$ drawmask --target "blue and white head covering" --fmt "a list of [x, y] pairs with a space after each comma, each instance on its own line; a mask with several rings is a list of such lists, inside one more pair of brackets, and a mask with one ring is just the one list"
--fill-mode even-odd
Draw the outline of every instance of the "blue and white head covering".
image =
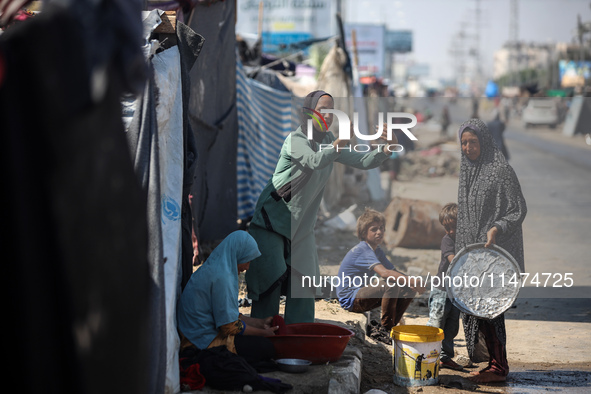
[[256, 242], [247, 232], [239, 230], [228, 235], [213, 251], [203, 265], [192, 274], [180, 298], [177, 313], [178, 327], [185, 337], [200, 349], [205, 349], [217, 335], [219, 327], [237, 320], [239, 315], [238, 302], [238, 264], [246, 263], [261, 255]]

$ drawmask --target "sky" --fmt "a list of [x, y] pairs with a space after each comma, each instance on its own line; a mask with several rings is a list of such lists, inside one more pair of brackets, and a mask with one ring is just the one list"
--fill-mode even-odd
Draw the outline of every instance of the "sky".
[[[433, 78], [451, 78], [454, 74], [453, 59], [449, 53], [454, 35], [458, 33], [463, 26], [466, 32], [474, 34], [478, 31], [483, 71], [488, 74], [492, 74], [493, 54], [509, 39], [510, 25], [510, 0], [342, 0], [343, 14], [345, 22], [386, 24], [389, 30], [408, 29], [413, 31], [413, 53], [409, 56], [418, 63], [429, 63]], [[574, 37], [578, 13], [584, 22], [591, 22], [591, 0], [518, 0], [518, 39], [528, 42], [545, 43], [571, 42]], [[476, 17], [477, 1], [480, 9], [480, 23], [477, 31]]]

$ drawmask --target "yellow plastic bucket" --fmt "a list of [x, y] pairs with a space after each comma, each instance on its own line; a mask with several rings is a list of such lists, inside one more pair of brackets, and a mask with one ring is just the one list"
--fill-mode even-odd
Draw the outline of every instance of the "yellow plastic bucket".
[[400, 386], [425, 386], [438, 384], [439, 380], [439, 366], [441, 347], [441, 342], [444, 337], [443, 330], [435, 327], [415, 325], [395, 326], [390, 333], [393, 340], [392, 357], [393, 377], [394, 383]]

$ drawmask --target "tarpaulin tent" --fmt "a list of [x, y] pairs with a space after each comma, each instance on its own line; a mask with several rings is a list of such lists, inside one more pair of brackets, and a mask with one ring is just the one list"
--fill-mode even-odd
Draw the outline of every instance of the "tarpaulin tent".
[[242, 66], [239, 62], [236, 69], [237, 77], [237, 105], [239, 130], [238, 141], [238, 157], [237, 162], [238, 218], [247, 219], [253, 215], [258, 197], [272, 175], [284, 140], [292, 129], [291, 124], [292, 117], [291, 110], [291, 93], [277, 90], [247, 77]]
[[150, 336], [149, 378], [150, 392], [176, 393], [180, 391], [178, 352], [180, 342], [176, 326], [176, 304], [182, 285], [183, 267], [186, 275], [192, 273], [192, 253], [184, 253], [193, 249], [190, 239], [190, 226], [183, 226], [183, 222], [191, 222], [191, 215], [187, 211], [190, 185], [192, 184], [196, 149], [186, 112], [190, 81], [188, 74], [200, 51], [204, 39], [180, 22], [176, 21], [174, 26], [159, 39], [153, 39], [162, 21], [163, 12], [159, 10], [144, 13], [145, 55], [151, 71], [145, 89], [138, 97], [131, 97], [124, 101], [124, 116], [128, 119], [126, 131], [136, 173], [148, 197], [149, 260], [151, 283], [149, 300], [150, 304], [149, 322]]
[[193, 197], [193, 215], [197, 229], [199, 241], [213, 241], [220, 240], [237, 228], [237, 189], [236, 166], [238, 127], [236, 104], [236, 44], [234, 24], [236, 16], [235, 1], [222, 1], [204, 5], [198, 2], [187, 21], [189, 27], [203, 36], [206, 42], [190, 74], [191, 84], [190, 89], [189, 120], [197, 142], [198, 153], [195, 180], [191, 190]]

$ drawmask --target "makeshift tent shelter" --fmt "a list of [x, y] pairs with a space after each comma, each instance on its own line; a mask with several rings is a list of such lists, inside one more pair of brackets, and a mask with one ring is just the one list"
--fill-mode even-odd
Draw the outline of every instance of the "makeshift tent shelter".
[[189, 27], [203, 36], [206, 42], [190, 74], [190, 100], [188, 110], [190, 124], [197, 142], [197, 163], [194, 183], [191, 189], [193, 197], [192, 210], [199, 241], [219, 241], [237, 228], [237, 189], [236, 166], [238, 127], [236, 103], [236, 45], [234, 24], [236, 16], [235, 2], [229, 1], [197, 3], [186, 23]]
[[243, 66], [239, 62], [236, 69], [237, 81], [237, 106], [239, 131], [238, 138], [237, 181], [238, 196], [237, 200], [238, 218], [246, 220], [253, 215], [256, 203], [261, 192], [273, 174], [283, 142], [286, 137], [292, 129], [291, 96], [289, 92], [276, 90], [246, 76]]
[[[182, 278], [192, 274], [192, 254], [185, 251], [192, 250], [190, 232], [192, 219], [189, 210], [189, 190], [193, 180], [196, 147], [188, 121], [187, 106], [190, 81], [188, 75], [202, 47], [203, 38], [182, 23], [174, 20], [174, 14], [165, 14], [157, 9], [149, 13], [144, 13], [145, 53], [151, 72], [145, 88], [141, 95], [128, 99], [125, 104], [128, 121], [127, 135], [136, 173], [148, 195], [149, 254], [150, 274], [152, 282], [150, 294], [150, 390], [155, 393], [175, 393], [180, 391], [178, 352], [180, 342], [176, 327], [176, 304], [183, 283]], [[161, 39], [151, 39], [163, 23], [161, 16], [174, 23], [166, 30], [160, 30]]]

